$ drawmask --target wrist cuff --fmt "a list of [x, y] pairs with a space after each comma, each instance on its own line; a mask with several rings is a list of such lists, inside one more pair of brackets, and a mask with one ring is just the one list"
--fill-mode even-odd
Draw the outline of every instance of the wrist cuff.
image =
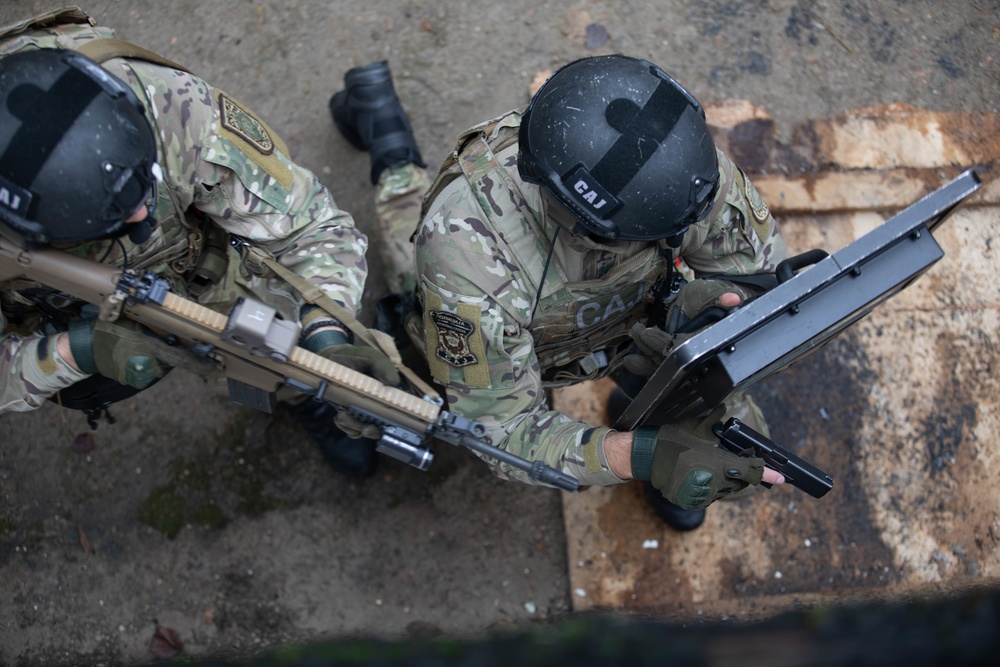
[[70, 350], [74, 362], [81, 372], [88, 374], [94, 374], [98, 372], [93, 350], [93, 321], [88, 319], [70, 321], [68, 331]]
[[328, 330], [324, 330], [311, 335], [301, 342], [301, 346], [310, 351], [319, 354], [327, 347], [349, 343], [349, 338], [342, 331]]
[[633, 437], [631, 453], [631, 465], [633, 479], [647, 481], [651, 479], [653, 456], [659, 427], [642, 427], [633, 431]]

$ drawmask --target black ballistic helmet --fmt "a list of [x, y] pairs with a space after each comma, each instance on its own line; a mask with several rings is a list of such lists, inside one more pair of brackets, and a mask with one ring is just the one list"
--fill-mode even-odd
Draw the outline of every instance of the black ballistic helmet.
[[676, 246], [687, 227], [703, 218], [711, 207], [719, 181], [717, 157], [701, 105], [667, 73], [649, 62], [619, 54], [581, 59], [559, 69], [533, 97], [523, 115], [519, 133], [518, 169], [522, 179], [539, 185], [573, 214], [583, 229], [602, 238], [641, 241], [664, 239]]
[[9, 55], [0, 60], [0, 221], [28, 242], [36, 244], [75, 242], [120, 236], [127, 231], [125, 221], [144, 204], [155, 186], [156, 146], [153, 131], [134, 92], [88, 57], [69, 50], [43, 49]]

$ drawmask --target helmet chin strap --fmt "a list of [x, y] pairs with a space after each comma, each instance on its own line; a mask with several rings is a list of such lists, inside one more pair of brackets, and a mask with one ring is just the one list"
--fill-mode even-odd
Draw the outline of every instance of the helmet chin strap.
[[149, 239], [158, 222], [151, 214], [144, 219], [140, 221], [126, 225], [130, 241], [137, 245], [144, 243]]
[[684, 235], [686, 228], [685, 230], [667, 237], [663, 238], [663, 243], [670, 248], [679, 248], [683, 240]]
[[150, 237], [158, 222], [153, 213], [157, 198], [157, 182], [162, 182], [163, 178], [162, 170], [160, 166], [157, 162], [153, 162], [150, 168], [153, 179], [151, 183], [151, 193], [146, 208], [146, 216], [143, 220], [127, 225], [129, 229], [128, 234], [131, 241], [138, 245], [146, 242]]

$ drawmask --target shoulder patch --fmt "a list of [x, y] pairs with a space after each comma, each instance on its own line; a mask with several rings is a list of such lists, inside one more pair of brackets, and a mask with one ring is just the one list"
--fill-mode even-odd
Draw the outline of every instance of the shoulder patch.
[[269, 155], [274, 152], [275, 144], [264, 124], [225, 94], [219, 93], [219, 101], [221, 118], [223, 127], [240, 137], [263, 155]]
[[455, 367], [462, 367], [479, 362], [469, 344], [469, 337], [476, 329], [475, 324], [469, 320], [448, 312], [440, 310], [431, 310], [430, 317], [436, 328], [437, 334], [437, 341], [435, 355], [440, 359]]
[[762, 222], [769, 216], [769, 208], [749, 178], [744, 175], [744, 191], [748, 202], [751, 208], [753, 214], [757, 221]]
[[486, 361], [485, 345], [480, 327], [482, 309], [476, 305], [465, 303], [457, 303], [455, 313], [444, 310], [441, 296], [433, 291], [426, 291], [424, 295], [425, 303], [423, 315], [427, 362], [434, 379], [444, 384], [452, 383], [452, 369], [457, 370], [468, 387], [490, 387], [490, 370]]
[[281, 191], [269, 196], [267, 187], [255, 193], [279, 208], [284, 206], [287, 193], [294, 185], [293, 165], [289, 161], [287, 148], [278, 135], [260, 119], [231, 97], [217, 89], [213, 93], [218, 103], [217, 111], [219, 118], [218, 135], [233, 150], [218, 150], [210, 144], [202, 148], [202, 156], [205, 160], [232, 169], [248, 187], [255, 181], [256, 169], [263, 169], [277, 183]]

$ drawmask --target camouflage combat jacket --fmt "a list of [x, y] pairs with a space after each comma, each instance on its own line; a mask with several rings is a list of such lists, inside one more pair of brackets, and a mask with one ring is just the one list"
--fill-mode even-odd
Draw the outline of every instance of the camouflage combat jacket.
[[[120, 242], [100, 241], [63, 247], [79, 255], [112, 264], [153, 271], [169, 280], [176, 291], [226, 313], [240, 295], [253, 295], [277, 308], [285, 318], [297, 319], [302, 298], [286, 283], [263, 270], [249, 246], [262, 250], [296, 274], [321, 286], [327, 294], [353, 313], [358, 311], [368, 268], [364, 260], [368, 242], [348, 213], [338, 209], [328, 189], [309, 171], [293, 163], [280, 139], [258, 118], [235, 99], [190, 73], [134, 57], [112, 57], [101, 64], [133, 89], [143, 102], [158, 142], [158, 161], [163, 173], [153, 214], [160, 223], [149, 240], [137, 246], [124, 236]], [[4, 327], [0, 350], [0, 411], [36, 409], [48, 396], [84, 378], [52, 352], [54, 337], [44, 338], [37, 301], [24, 297], [39, 285], [16, 281], [0, 285], [0, 326]], [[23, 50], [54, 47], [80, 50], [83, 44], [115, 36], [111, 29], [97, 27], [79, 10], [69, 9], [0, 29], [0, 56]], [[58, 303], [58, 308], [71, 311], [78, 305]]]
[[[548, 218], [539, 187], [520, 181], [516, 164], [519, 111], [467, 131], [424, 201], [424, 213], [414, 237], [419, 297], [422, 301], [425, 351], [434, 378], [446, 387], [449, 409], [485, 424], [493, 444], [530, 460], [540, 460], [578, 478], [584, 484], [608, 484], [620, 481], [609, 469], [602, 446], [608, 427], [595, 428], [549, 409], [545, 389], [616, 374], [632, 345], [628, 328], [645, 315], [652, 285], [665, 271], [668, 259], [655, 242], [605, 242], [574, 235]], [[707, 219], [689, 229], [677, 253], [696, 275], [770, 273], [785, 256], [785, 247], [769, 209], [745, 175], [720, 151], [720, 192]], [[524, 472], [502, 465], [493, 470], [501, 477], [530, 481]]]

